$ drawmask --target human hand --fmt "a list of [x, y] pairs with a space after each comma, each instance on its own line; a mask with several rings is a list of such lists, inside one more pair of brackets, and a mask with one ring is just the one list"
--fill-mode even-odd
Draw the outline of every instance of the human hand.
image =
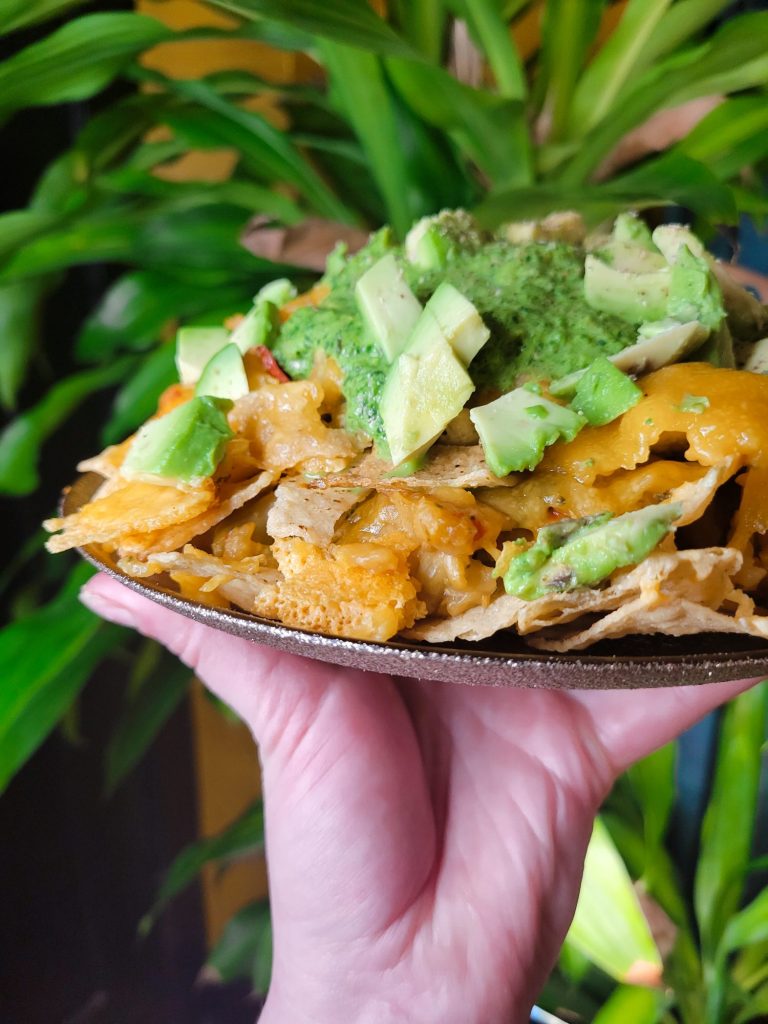
[[266, 1024], [403, 1024], [517, 1024], [524, 1021], [557, 955], [575, 909], [586, 848], [597, 809], [618, 773], [757, 680], [674, 689], [610, 692], [497, 689], [405, 680], [345, 669], [280, 653], [195, 623], [157, 605], [102, 575], [86, 584], [82, 600], [98, 614], [158, 640], [175, 653], [248, 724], [259, 746], [262, 763], [274, 946], [273, 978], [261, 1020]]

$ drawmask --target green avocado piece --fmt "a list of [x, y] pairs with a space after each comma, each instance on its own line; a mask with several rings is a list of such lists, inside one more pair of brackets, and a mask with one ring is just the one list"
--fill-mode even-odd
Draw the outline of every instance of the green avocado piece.
[[386, 358], [391, 362], [404, 350], [422, 312], [422, 306], [406, 282], [394, 255], [389, 253], [379, 260], [359, 278], [355, 287], [355, 299], [367, 330], [376, 342]]
[[632, 273], [614, 268], [592, 255], [588, 255], [585, 260], [584, 292], [587, 303], [595, 309], [612, 314], [634, 324], [663, 319], [667, 314], [671, 274], [668, 267], [644, 273]]
[[715, 276], [706, 260], [694, 254], [687, 245], [682, 245], [677, 251], [671, 270], [667, 315], [682, 323], [696, 320], [712, 331], [716, 331], [725, 319], [725, 311], [722, 292]]
[[474, 385], [431, 313], [425, 310], [408, 348], [395, 361], [390, 368], [382, 390], [379, 409], [392, 461], [396, 466], [415, 454], [424, 451], [442, 432], [447, 424], [459, 413], [474, 390]]
[[682, 506], [677, 503], [650, 506], [612, 518], [609, 513], [570, 521], [570, 530], [564, 522], [540, 529], [534, 544], [512, 557], [503, 576], [505, 591], [526, 600], [532, 600], [546, 595], [597, 585], [618, 569], [639, 563], [653, 550], [672, 528], [672, 524], [682, 515]]
[[613, 239], [617, 242], [631, 244], [642, 248], [650, 252], [658, 252], [650, 231], [646, 224], [636, 213], [625, 212], [617, 215], [613, 229]]
[[582, 414], [590, 425], [599, 426], [607, 424], [634, 406], [643, 397], [643, 393], [630, 377], [617, 368], [606, 356], [599, 356], [587, 369], [577, 382], [575, 394], [570, 404], [578, 412]]
[[474, 217], [466, 211], [460, 210], [444, 210], [437, 214], [424, 217], [411, 228], [406, 236], [404, 245], [406, 257], [411, 264], [423, 271], [443, 270], [461, 253], [478, 251], [483, 243], [484, 237]]
[[425, 309], [432, 313], [457, 356], [466, 367], [490, 337], [490, 331], [483, 321], [477, 309], [461, 292], [448, 282], [442, 282], [427, 302]]
[[502, 477], [514, 472], [533, 469], [542, 460], [544, 448], [561, 439], [571, 441], [587, 422], [580, 414], [521, 387], [507, 393], [489, 404], [471, 409], [469, 415], [478, 432], [488, 466], [496, 476]]
[[184, 384], [191, 384], [195, 383], [212, 356], [230, 342], [230, 333], [225, 327], [205, 327], [187, 326], [179, 329], [176, 338], [176, 364], [180, 380]]
[[278, 333], [280, 325], [278, 307], [273, 301], [257, 297], [256, 302], [230, 336], [229, 341], [236, 345], [242, 355], [250, 348], [260, 346], [271, 347]]
[[233, 403], [226, 400], [205, 396], [193, 398], [160, 418], [149, 421], [140, 428], [123, 463], [122, 471], [126, 476], [148, 474], [168, 479], [189, 482], [212, 475], [222, 459], [227, 442], [235, 435], [228, 425], [226, 413]]
[[254, 301], [255, 304], [268, 301], [279, 307], [284, 305], [298, 294], [296, 286], [287, 278], [280, 278], [269, 282], [262, 287], [256, 295]]
[[248, 393], [249, 387], [241, 353], [237, 345], [230, 343], [216, 353], [206, 365], [195, 387], [195, 395], [226, 399], [234, 401]]

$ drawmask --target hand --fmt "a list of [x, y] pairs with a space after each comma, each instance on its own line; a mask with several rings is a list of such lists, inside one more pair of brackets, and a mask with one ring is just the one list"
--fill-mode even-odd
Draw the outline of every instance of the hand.
[[273, 981], [261, 1020], [266, 1024], [339, 1024], [516, 1024], [524, 1021], [557, 955], [575, 909], [586, 847], [599, 805], [619, 773], [756, 680], [674, 689], [610, 692], [497, 689], [405, 680], [340, 668], [280, 653], [192, 622], [141, 597], [107, 577], [95, 577], [84, 588], [83, 601], [98, 614], [157, 639], [177, 655], [248, 724], [261, 750], [274, 946]]

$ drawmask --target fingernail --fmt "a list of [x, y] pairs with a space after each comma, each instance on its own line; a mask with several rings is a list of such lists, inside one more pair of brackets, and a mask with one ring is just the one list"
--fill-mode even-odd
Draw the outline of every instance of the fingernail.
[[131, 610], [92, 590], [87, 585], [80, 589], [79, 598], [86, 607], [100, 617], [118, 625], [135, 628], [136, 620]]

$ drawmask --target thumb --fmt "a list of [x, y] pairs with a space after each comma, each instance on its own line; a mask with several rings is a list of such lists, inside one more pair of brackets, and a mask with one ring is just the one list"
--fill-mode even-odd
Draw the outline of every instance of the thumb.
[[135, 629], [140, 633], [159, 642], [191, 668], [213, 693], [230, 706], [249, 727], [260, 745], [269, 745], [274, 736], [282, 733], [289, 719], [306, 722], [314, 713], [318, 704], [340, 670], [324, 664], [281, 652], [223, 632], [189, 619], [142, 596], [104, 574], [99, 574], [88, 581], [81, 590], [80, 599], [93, 612], [106, 620]]

